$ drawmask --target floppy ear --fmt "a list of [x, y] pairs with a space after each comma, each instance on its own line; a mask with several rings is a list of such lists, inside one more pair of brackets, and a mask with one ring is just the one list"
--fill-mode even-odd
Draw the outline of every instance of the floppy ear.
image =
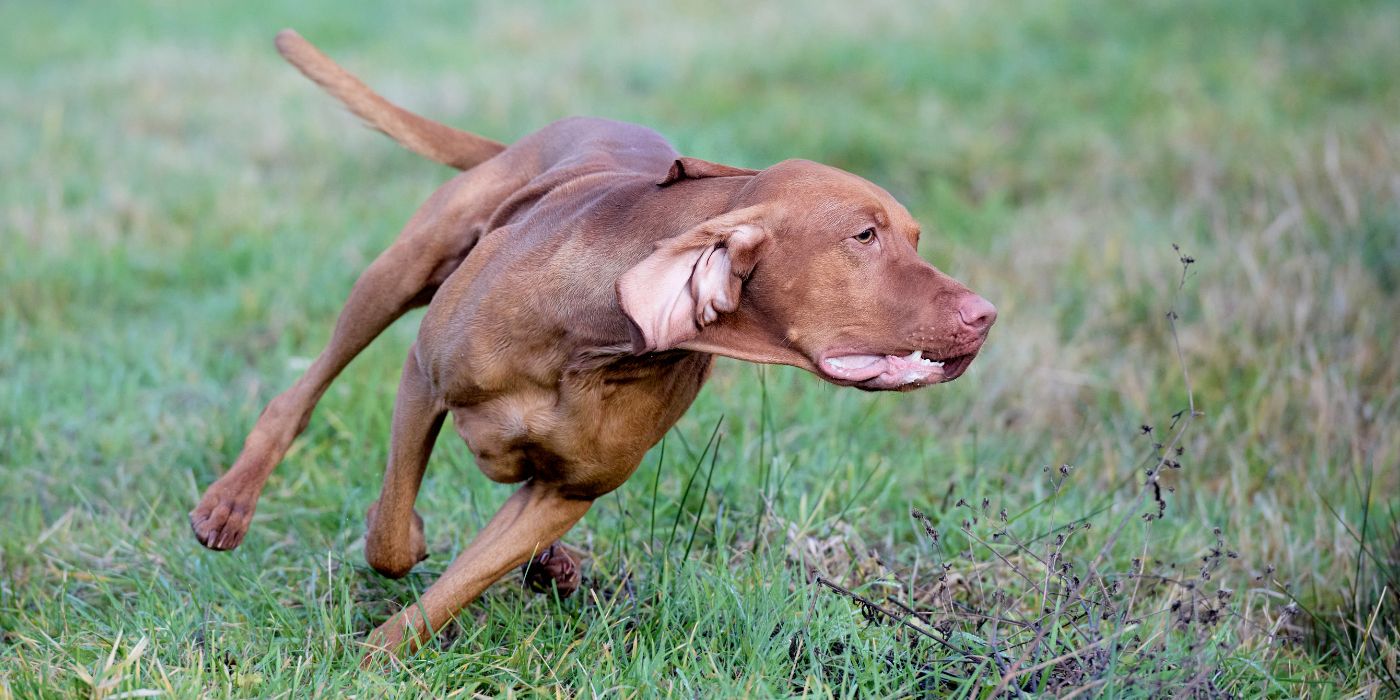
[[751, 175], [755, 175], [759, 171], [726, 165], [689, 157], [683, 157], [675, 160], [665, 178], [657, 183], [660, 187], [666, 187], [680, 180]]
[[738, 306], [743, 280], [750, 274], [766, 246], [768, 237], [761, 220], [762, 207], [753, 206], [716, 217], [676, 237], [660, 241], [651, 255], [624, 273], [617, 282], [617, 293], [621, 309], [632, 322], [634, 351], [639, 353], [668, 350], [696, 337], [704, 326], [717, 320], [720, 314], [734, 311]]

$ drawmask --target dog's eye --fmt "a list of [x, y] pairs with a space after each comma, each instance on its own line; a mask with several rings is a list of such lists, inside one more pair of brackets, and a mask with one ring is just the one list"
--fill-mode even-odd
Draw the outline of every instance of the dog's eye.
[[875, 239], [875, 229], [871, 227], [852, 237], [857, 241], [863, 244], [869, 244]]

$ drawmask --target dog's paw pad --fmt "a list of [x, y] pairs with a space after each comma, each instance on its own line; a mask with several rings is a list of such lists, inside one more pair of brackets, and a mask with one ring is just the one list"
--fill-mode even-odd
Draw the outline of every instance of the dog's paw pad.
[[523, 566], [525, 582], [533, 591], [546, 593], [553, 589], [563, 598], [572, 595], [581, 585], [581, 575], [579, 563], [562, 545], [555, 543]]

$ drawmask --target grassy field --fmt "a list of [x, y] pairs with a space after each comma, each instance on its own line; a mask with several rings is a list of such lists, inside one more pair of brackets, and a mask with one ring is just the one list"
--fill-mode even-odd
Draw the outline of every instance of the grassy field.
[[[259, 3], [0, 3], [0, 697], [525, 696], [1148, 696], [1395, 697], [1400, 691], [1400, 361], [1400, 5], [1390, 2], [1209, 1], [757, 3], [513, 3], [356, 6], [318, 0], [285, 7]], [[358, 671], [359, 640], [430, 581], [511, 490], [485, 480], [451, 430], [435, 452], [420, 500], [432, 557], [402, 582], [378, 578], [362, 561], [362, 513], [378, 492], [398, 371], [421, 314], [402, 319], [343, 375], [267, 488], [248, 539], [235, 553], [208, 553], [191, 538], [185, 514], [235, 455], [259, 410], [322, 346], [350, 283], [448, 172], [364, 129], [275, 56], [271, 37], [291, 25], [398, 103], [507, 142], [562, 116], [587, 113], [652, 125], [689, 155], [754, 167], [801, 156], [849, 169], [889, 188], [924, 224], [923, 255], [999, 305], [1000, 319], [982, 356], [959, 382], [912, 394], [874, 395], [835, 388], [799, 371], [721, 361], [710, 387], [627, 485], [599, 502], [568, 539], [589, 554], [586, 592], [565, 601], [530, 593], [508, 576], [421, 653], [387, 674]], [[869, 601], [856, 604], [817, 576]]]

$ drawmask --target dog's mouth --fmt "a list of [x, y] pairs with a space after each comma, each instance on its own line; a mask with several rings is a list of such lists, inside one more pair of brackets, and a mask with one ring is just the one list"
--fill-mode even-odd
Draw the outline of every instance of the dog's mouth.
[[824, 375], [835, 382], [870, 390], [905, 390], [954, 380], [966, 371], [980, 348], [980, 344], [967, 352], [943, 354], [917, 350], [902, 355], [890, 354], [834, 354], [823, 357], [817, 364]]

